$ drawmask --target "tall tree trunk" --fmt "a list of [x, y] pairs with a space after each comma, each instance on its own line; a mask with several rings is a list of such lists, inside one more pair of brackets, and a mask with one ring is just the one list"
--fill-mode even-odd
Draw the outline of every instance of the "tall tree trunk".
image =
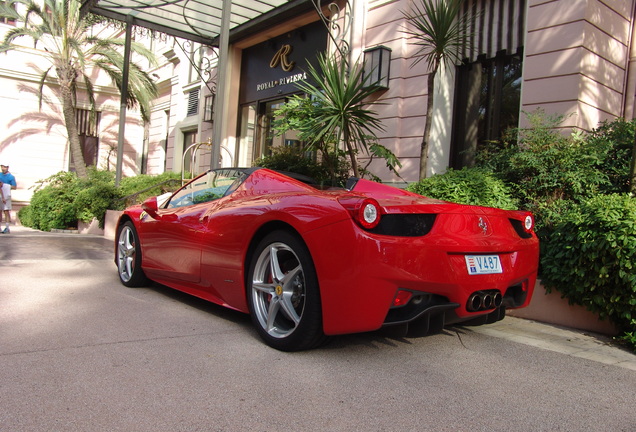
[[419, 180], [426, 179], [427, 173], [429, 146], [430, 132], [432, 122], [432, 118], [434, 97], [434, 84], [437, 67], [435, 67], [428, 76], [427, 81], [427, 105], [425, 127], [421, 144], [420, 165]]
[[72, 92], [71, 88], [76, 76], [76, 72], [70, 68], [58, 68], [57, 71], [60, 88], [62, 103], [62, 109], [70, 145], [70, 151], [73, 163], [78, 177], [82, 179], [87, 179], [88, 175], [81, 147], [78, 131]]
[[350, 138], [347, 132], [346, 134], [346, 131], [343, 135], [343, 139], [345, 143], [350, 159], [352, 166], [353, 173], [354, 177], [359, 178], [360, 178], [359, 170], [358, 169], [356, 157], [354, 148], [353, 147], [350, 142]]

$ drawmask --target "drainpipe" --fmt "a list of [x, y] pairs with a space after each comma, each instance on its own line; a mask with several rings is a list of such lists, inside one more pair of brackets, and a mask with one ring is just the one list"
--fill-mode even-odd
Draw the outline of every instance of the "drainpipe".
[[628, 52], [629, 52], [625, 70], [625, 89], [623, 105], [621, 116], [627, 120], [632, 120], [635, 116], [634, 107], [636, 100], [636, 27], [635, 23], [636, 19], [636, 1], [632, 0], [632, 13], [630, 23], [630, 38], [628, 42]]

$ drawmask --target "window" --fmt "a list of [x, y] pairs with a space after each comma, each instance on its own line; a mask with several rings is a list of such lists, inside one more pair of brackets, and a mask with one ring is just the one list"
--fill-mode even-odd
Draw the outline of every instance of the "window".
[[194, 180], [176, 193], [170, 200], [166, 208], [172, 208], [181, 207], [209, 202], [220, 198], [234, 190], [240, 183], [244, 177], [244, 172], [234, 169], [222, 169], [210, 171]]
[[[100, 112], [91, 113], [91, 110], [80, 109], [76, 109], [76, 119], [79, 138], [85, 165], [90, 166], [97, 166], [99, 145], [99, 126], [101, 114]], [[71, 159], [69, 169], [73, 172], [74, 166], [73, 161]]]
[[199, 97], [200, 89], [196, 88], [198, 89], [193, 90], [188, 93], [187, 116], [197, 115], [199, 111]]
[[204, 48], [200, 44], [192, 42], [192, 46], [189, 55], [189, 61], [190, 65], [188, 71], [188, 83], [193, 83], [198, 81], [201, 79], [200, 72], [203, 60], [203, 56]]
[[455, 109], [450, 166], [456, 169], [473, 165], [475, 154], [479, 147], [485, 143], [499, 141], [507, 130], [518, 126], [520, 109], [521, 75], [522, 66], [521, 55], [507, 55], [501, 54], [494, 58], [463, 65], [458, 68]]
[[457, 70], [455, 92], [455, 98], [451, 144], [450, 167], [457, 169], [474, 164], [475, 155], [481, 145], [486, 143], [499, 141], [507, 129], [518, 125], [520, 106], [520, 95], [523, 45], [525, 33], [526, 0], [465, 0], [462, 4], [460, 14], [466, 14], [472, 18], [466, 21], [465, 38], [461, 53], [464, 62]]
[[197, 142], [197, 131], [188, 131], [183, 133], [183, 162], [182, 173], [193, 173], [192, 168], [197, 162], [193, 160], [196, 156], [193, 149], [190, 149], [191, 146]]

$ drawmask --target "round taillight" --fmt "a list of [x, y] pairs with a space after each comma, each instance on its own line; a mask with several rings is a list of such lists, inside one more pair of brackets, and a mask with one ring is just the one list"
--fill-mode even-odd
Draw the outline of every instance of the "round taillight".
[[524, 220], [524, 228], [527, 232], [531, 232], [534, 226], [534, 224], [533, 217], [530, 215], [526, 215], [525, 219]]
[[368, 229], [372, 229], [376, 227], [380, 221], [380, 208], [378, 203], [370, 199], [366, 199], [362, 204], [359, 211], [358, 216], [358, 221], [363, 228]]

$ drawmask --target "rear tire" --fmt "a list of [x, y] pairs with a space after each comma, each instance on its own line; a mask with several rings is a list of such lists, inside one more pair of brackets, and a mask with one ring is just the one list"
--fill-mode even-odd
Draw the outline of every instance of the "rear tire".
[[133, 223], [131, 221], [127, 221], [119, 227], [117, 237], [117, 264], [119, 277], [122, 284], [128, 287], [137, 287], [147, 285], [149, 281], [142, 269], [142, 254], [140, 246], [139, 238]]
[[314, 348], [325, 341], [322, 325], [322, 312], [318, 280], [311, 256], [304, 242], [298, 236], [286, 231], [276, 231], [269, 234], [258, 244], [251, 258], [246, 285], [248, 303], [252, 320], [260, 336], [267, 345], [282, 351], [297, 351]]

